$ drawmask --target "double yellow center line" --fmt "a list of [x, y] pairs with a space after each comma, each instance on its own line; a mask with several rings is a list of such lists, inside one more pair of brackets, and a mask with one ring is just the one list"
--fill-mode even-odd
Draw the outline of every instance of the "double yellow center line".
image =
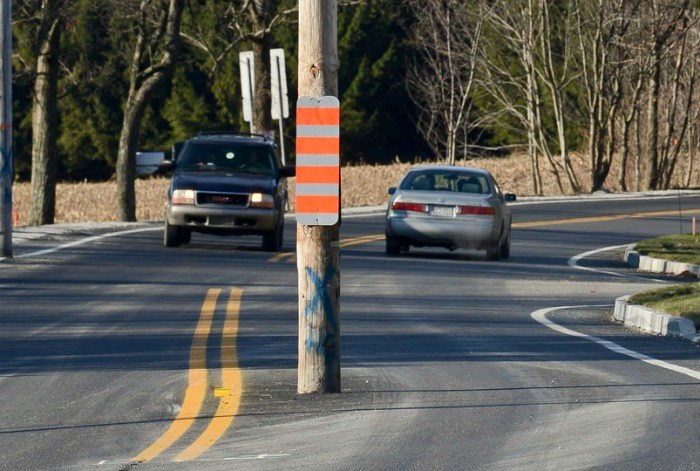
[[[173, 461], [189, 461], [197, 458], [214, 444], [226, 431], [232, 423], [240, 405], [242, 393], [242, 384], [241, 373], [238, 367], [236, 342], [241, 301], [243, 290], [238, 288], [232, 288], [228, 299], [220, 349], [222, 386], [213, 390], [214, 396], [220, 398], [216, 412], [207, 427], [197, 439], [175, 457]], [[207, 342], [211, 332], [217, 302], [222, 289], [209, 289], [201, 309], [190, 351], [188, 384], [181, 409], [171, 425], [155, 442], [132, 459], [133, 462], [148, 462], [157, 457], [183, 436], [200, 416], [200, 412], [208, 391], [208, 371], [206, 365]]]
[[[376, 234], [372, 235], [368, 235], [340, 240], [340, 248], [382, 240], [386, 237], [382, 234]], [[282, 252], [268, 259], [268, 262], [274, 263], [279, 262], [296, 263], [296, 252]]]

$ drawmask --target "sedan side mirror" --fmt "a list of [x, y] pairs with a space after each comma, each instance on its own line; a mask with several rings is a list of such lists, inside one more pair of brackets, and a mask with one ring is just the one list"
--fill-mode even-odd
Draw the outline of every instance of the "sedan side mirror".
[[511, 193], [507, 193], [506, 195], [505, 193], [505, 201], [509, 202], [513, 202], [517, 200], [517, 198], [516, 194]]
[[296, 175], [296, 170], [295, 166], [282, 166], [280, 170], [280, 175], [283, 177], [292, 177]]
[[390, 195], [394, 195], [396, 191], [396, 187], [390, 187], [388, 190], [388, 194]]

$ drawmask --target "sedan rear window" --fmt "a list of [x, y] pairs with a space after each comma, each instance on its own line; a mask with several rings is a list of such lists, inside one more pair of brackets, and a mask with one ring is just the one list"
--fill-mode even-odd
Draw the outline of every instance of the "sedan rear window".
[[271, 149], [264, 146], [257, 146], [212, 142], [190, 142], [182, 151], [178, 164], [179, 168], [195, 170], [211, 170], [247, 173], [274, 176], [276, 172], [274, 155]]
[[456, 192], [461, 193], [484, 194], [490, 194], [491, 190], [487, 176], [482, 174], [467, 172], [460, 172], [440, 170], [411, 171], [402, 182], [400, 186], [401, 190]]

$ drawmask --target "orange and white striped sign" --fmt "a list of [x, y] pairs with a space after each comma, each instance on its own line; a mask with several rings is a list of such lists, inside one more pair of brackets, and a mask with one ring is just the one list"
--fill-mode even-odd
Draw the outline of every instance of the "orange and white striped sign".
[[339, 134], [340, 118], [339, 100], [331, 95], [319, 98], [311, 97], [299, 97], [297, 104], [296, 174], [296, 218], [298, 223], [306, 225], [334, 225], [339, 221], [340, 199], [340, 138]]

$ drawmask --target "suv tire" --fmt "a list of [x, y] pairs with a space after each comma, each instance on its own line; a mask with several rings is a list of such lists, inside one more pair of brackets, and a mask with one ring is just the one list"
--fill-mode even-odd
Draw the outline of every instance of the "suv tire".
[[283, 244], [284, 228], [284, 221], [282, 220], [273, 231], [263, 234], [262, 239], [262, 247], [263, 251], [272, 252], [276, 252], [281, 250]]
[[165, 224], [164, 237], [164, 247], [178, 247], [182, 242], [182, 233], [180, 227], [170, 225], [166, 220]]

